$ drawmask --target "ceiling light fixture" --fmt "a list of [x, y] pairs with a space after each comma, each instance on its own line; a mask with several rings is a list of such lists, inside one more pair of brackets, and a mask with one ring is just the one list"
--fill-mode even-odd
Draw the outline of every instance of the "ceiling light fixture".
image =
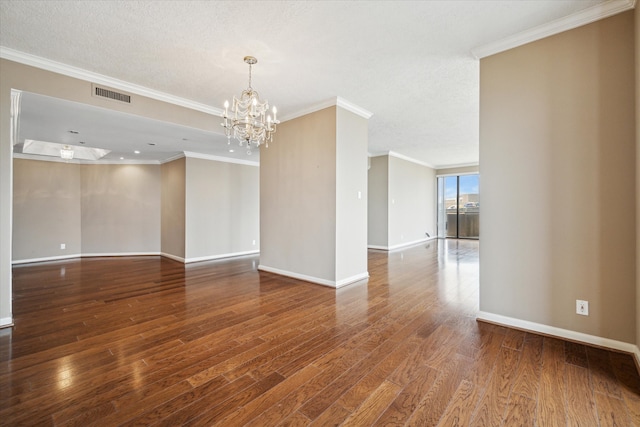
[[64, 147], [60, 149], [60, 155], [62, 159], [67, 160], [72, 160], [74, 156], [74, 152], [72, 148], [70, 146], [66, 145]]
[[249, 87], [243, 91], [239, 99], [234, 96], [231, 111], [232, 117], [229, 116], [229, 102], [225, 100], [223, 117], [224, 121], [221, 125], [225, 128], [225, 132], [228, 139], [228, 144], [230, 144], [232, 136], [239, 141], [240, 147], [246, 144], [247, 150], [247, 154], [251, 154], [252, 146], [257, 149], [264, 143], [268, 148], [268, 142], [273, 141], [273, 135], [276, 131], [276, 126], [279, 122], [276, 116], [277, 110], [275, 106], [272, 108], [273, 119], [269, 113], [269, 106], [268, 101], [261, 101], [258, 92], [251, 87], [251, 76], [252, 65], [257, 64], [257, 58], [250, 56], [246, 56], [243, 61], [249, 65]]

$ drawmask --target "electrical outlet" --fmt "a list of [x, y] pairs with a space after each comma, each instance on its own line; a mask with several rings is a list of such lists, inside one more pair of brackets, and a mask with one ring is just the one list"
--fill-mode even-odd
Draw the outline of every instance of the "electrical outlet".
[[253, 240], [252, 242], [252, 246], [253, 244], [255, 247], [256, 243], [256, 240]]
[[61, 243], [60, 245], [60, 249], [62, 250], [66, 249], [66, 245], [65, 243]]
[[588, 301], [584, 300], [576, 300], [576, 313], [580, 315], [588, 316], [589, 314], [589, 305]]

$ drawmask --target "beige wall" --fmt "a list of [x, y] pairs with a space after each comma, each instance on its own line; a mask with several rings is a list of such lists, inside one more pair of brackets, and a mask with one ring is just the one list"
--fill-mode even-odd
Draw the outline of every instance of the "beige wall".
[[[628, 343], [636, 342], [635, 164], [633, 11], [631, 11], [483, 59], [480, 66], [480, 156], [483, 220], [481, 224], [480, 269], [480, 307], [482, 311]], [[590, 315], [586, 317], [575, 314], [575, 299], [590, 301]]]
[[336, 283], [367, 273], [367, 202], [368, 198], [367, 177], [368, 120], [342, 108], [336, 108], [336, 220]]
[[[156, 165], [83, 165], [71, 163], [14, 159], [14, 188], [13, 261], [20, 262], [45, 258], [99, 254], [117, 254], [158, 253], [160, 249], [160, 167]], [[63, 250], [59, 248], [62, 242], [67, 247]]]
[[279, 126], [276, 141], [261, 152], [260, 179], [260, 222], [261, 246], [260, 269], [299, 278], [326, 285], [338, 287], [368, 276], [366, 259], [367, 159], [367, 121], [339, 107], [330, 107], [286, 122]]
[[[259, 167], [192, 158], [182, 158], [163, 165], [93, 165], [16, 159], [14, 170], [14, 237], [13, 260], [18, 262], [59, 257], [108, 254], [162, 253], [183, 260], [192, 261], [259, 251]], [[60, 249], [61, 242], [67, 246], [64, 250]]]
[[371, 157], [370, 162], [371, 166], [368, 172], [368, 245], [380, 248], [388, 248], [388, 199], [389, 187], [388, 182], [389, 176], [388, 172], [389, 164], [388, 166], [389, 155]]
[[181, 158], [171, 162], [165, 163], [161, 167], [161, 251], [163, 254], [175, 257], [181, 260], [185, 260], [185, 247], [186, 195], [186, 158]]
[[221, 162], [195, 158], [186, 158], [186, 188], [185, 251], [187, 260], [190, 260], [259, 251], [259, 167], [255, 166]]
[[[14, 178], [13, 201], [14, 211], [12, 260], [36, 260], [41, 258], [62, 257], [81, 254], [81, 165], [56, 162], [14, 159]], [[61, 244], [65, 244], [65, 249], [61, 249]]]
[[388, 245], [391, 248], [427, 239], [426, 233], [433, 237], [437, 235], [436, 230], [436, 175], [434, 169], [419, 164], [395, 157], [389, 155], [389, 189], [388, 202], [389, 206]]
[[98, 254], [155, 253], [160, 252], [160, 206], [161, 196], [160, 165], [130, 164], [128, 165], [81, 165], [82, 186], [81, 190], [82, 216], [82, 255]]
[[260, 265], [330, 282], [335, 282], [336, 262], [335, 254], [336, 240], [336, 107], [330, 107], [283, 123], [278, 126], [278, 132], [274, 141], [267, 149], [261, 150], [260, 183], [260, 234], [261, 248]]
[[430, 237], [436, 237], [436, 194], [437, 190], [435, 170], [423, 165], [396, 157], [386, 155], [371, 158], [371, 167], [369, 171], [369, 238], [368, 245], [375, 248], [392, 249], [424, 240]]

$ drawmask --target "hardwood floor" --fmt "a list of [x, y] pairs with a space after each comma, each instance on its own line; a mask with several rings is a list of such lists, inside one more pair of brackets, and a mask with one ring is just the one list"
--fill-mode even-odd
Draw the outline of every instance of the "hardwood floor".
[[15, 327], [0, 330], [0, 425], [151, 425], [298, 426], [302, 425], [521, 426], [640, 426], [640, 379], [630, 356], [475, 321], [478, 304], [478, 242], [449, 240], [429, 243], [391, 253], [369, 252], [370, 280], [337, 290], [257, 271], [257, 256], [185, 265], [160, 257], [92, 258], [19, 266], [13, 268]]

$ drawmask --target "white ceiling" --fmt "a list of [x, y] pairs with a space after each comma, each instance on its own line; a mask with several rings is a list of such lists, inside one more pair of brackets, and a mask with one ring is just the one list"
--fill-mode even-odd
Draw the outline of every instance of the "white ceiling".
[[[369, 152], [374, 155], [392, 151], [436, 167], [478, 163], [479, 103], [479, 61], [471, 52], [545, 25], [561, 21], [611, 3], [627, 3], [631, 0], [325, 1], [0, 1], [0, 44], [5, 53], [17, 51], [50, 60], [206, 106], [214, 112], [227, 100], [247, 86], [248, 66], [241, 61], [246, 54], [259, 58], [253, 69], [253, 87], [278, 108], [281, 119], [338, 96], [374, 114], [369, 121]], [[257, 160], [259, 152], [248, 158], [244, 152], [229, 153], [224, 136], [31, 94], [23, 94], [19, 138], [68, 143], [83, 141], [95, 147], [113, 150], [107, 157], [163, 161], [184, 151]], [[136, 157], [131, 153], [135, 148], [143, 152]]]

